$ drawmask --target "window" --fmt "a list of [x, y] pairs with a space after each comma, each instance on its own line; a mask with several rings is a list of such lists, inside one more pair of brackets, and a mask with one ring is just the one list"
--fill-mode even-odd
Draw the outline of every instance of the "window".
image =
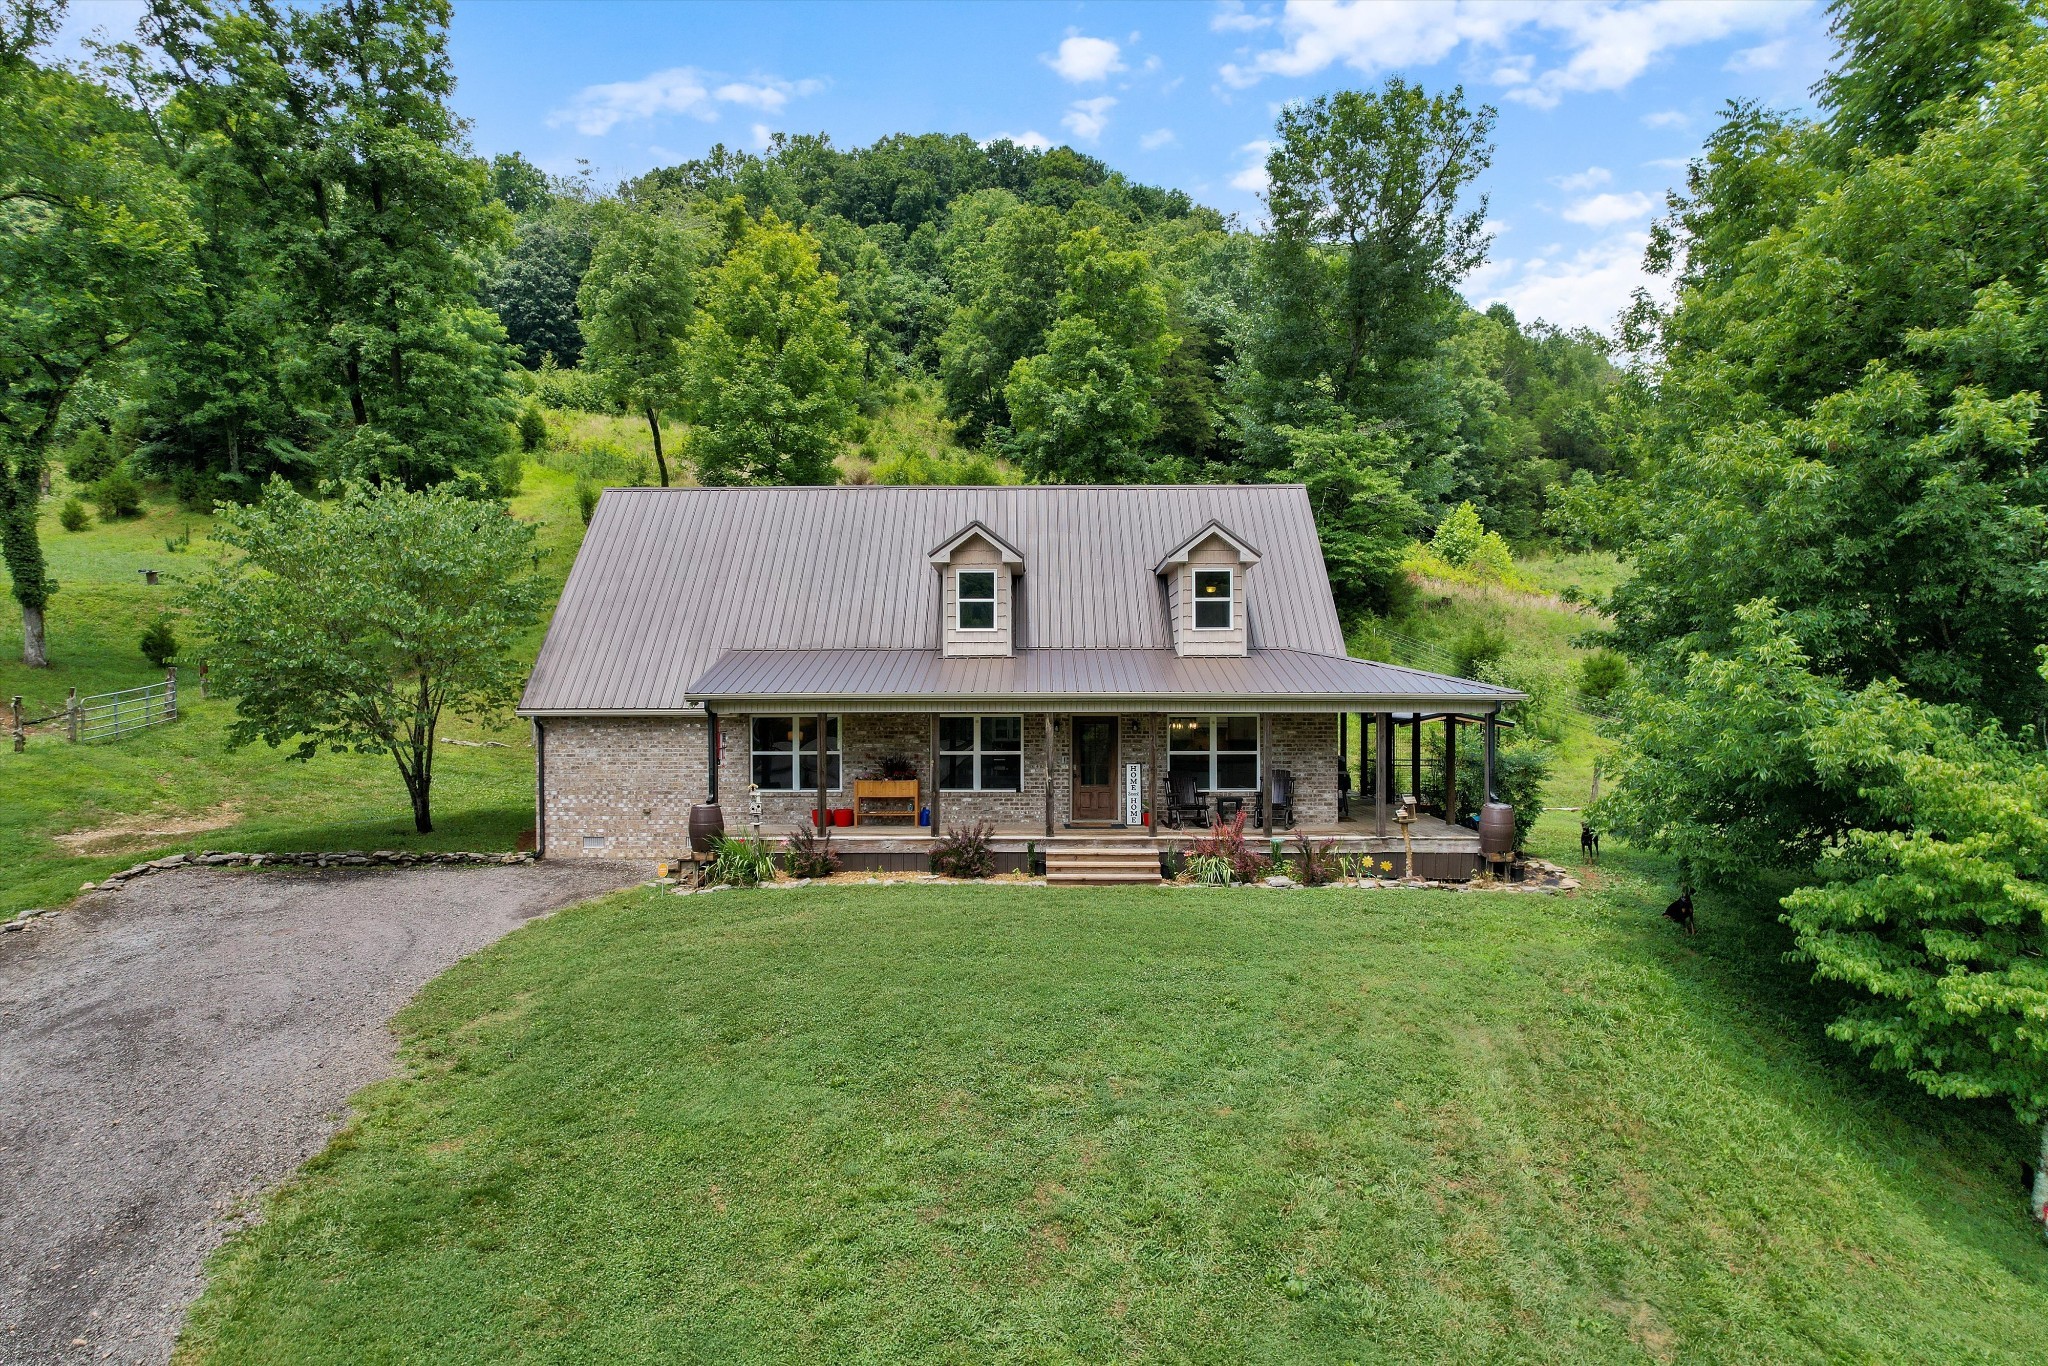
[[1234, 571], [1229, 569], [1198, 569], [1193, 572], [1194, 622], [1195, 629], [1214, 630], [1229, 630], [1233, 624], [1233, 585]]
[[1171, 775], [1194, 774], [1200, 791], [1256, 791], [1259, 785], [1258, 718], [1249, 714], [1169, 718], [1169, 771]]
[[[815, 791], [818, 779], [816, 717], [756, 716], [751, 719], [752, 775], [754, 784], [764, 791]], [[839, 717], [827, 717], [827, 788], [837, 791], [841, 785], [841, 734]]]
[[962, 570], [957, 571], [957, 622], [961, 630], [996, 630], [996, 573], [991, 570]]
[[939, 720], [939, 785], [942, 790], [963, 791], [1021, 791], [1022, 716], [942, 716]]

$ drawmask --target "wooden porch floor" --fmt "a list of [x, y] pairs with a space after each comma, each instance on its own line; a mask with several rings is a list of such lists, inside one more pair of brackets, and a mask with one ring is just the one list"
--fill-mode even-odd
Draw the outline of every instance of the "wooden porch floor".
[[[1040, 824], [998, 824], [994, 837], [995, 848], [1004, 852], [1022, 852], [1029, 843], [1040, 848], [1132, 847], [1173, 848], [1206, 833], [1198, 828], [1152, 830], [1126, 827], [1057, 827], [1049, 839]], [[1390, 818], [1386, 836], [1375, 835], [1371, 818], [1285, 828], [1275, 825], [1273, 837], [1290, 843], [1298, 835], [1335, 841], [1338, 853], [1387, 853], [1403, 851], [1405, 845], [1398, 824]], [[834, 843], [849, 851], [908, 852], [929, 848], [934, 834], [926, 827], [872, 823], [833, 830]], [[1416, 853], [1479, 854], [1480, 844], [1478, 832], [1424, 814], [1416, 819], [1408, 836]], [[1247, 839], [1258, 843], [1266, 838], [1262, 828], [1246, 826]], [[772, 838], [781, 832], [764, 828], [761, 833]]]

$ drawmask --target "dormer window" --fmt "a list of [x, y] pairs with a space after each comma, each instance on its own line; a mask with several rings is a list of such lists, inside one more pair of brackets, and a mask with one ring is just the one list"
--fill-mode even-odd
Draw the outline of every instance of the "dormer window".
[[1194, 628], [1202, 630], [1230, 631], [1234, 624], [1234, 570], [1227, 569], [1198, 569], [1193, 572]]
[[993, 631], [997, 628], [996, 611], [997, 579], [994, 570], [957, 570], [957, 624], [961, 631]]

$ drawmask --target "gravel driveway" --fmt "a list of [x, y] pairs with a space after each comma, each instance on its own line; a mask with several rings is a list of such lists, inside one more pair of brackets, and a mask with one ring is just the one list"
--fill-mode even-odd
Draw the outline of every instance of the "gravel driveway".
[[145, 877], [118, 893], [88, 895], [71, 911], [0, 939], [0, 1362], [166, 1361], [206, 1257], [269, 1188], [321, 1148], [346, 1115], [349, 1094], [392, 1071], [395, 1045], [386, 1022], [429, 978], [535, 916], [646, 878], [651, 870], [630, 864], [542, 864], [504, 867], [309, 872], [192, 870]]

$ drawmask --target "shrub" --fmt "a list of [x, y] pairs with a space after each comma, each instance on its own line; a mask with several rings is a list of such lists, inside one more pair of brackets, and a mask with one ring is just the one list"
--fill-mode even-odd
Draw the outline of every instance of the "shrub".
[[192, 532], [189, 524], [178, 536], [166, 536], [164, 542], [167, 553], [180, 554], [187, 552], [190, 547], [192, 539]]
[[791, 828], [786, 837], [786, 863], [791, 877], [808, 878], [824, 878], [840, 871], [842, 860], [832, 845], [832, 827], [819, 828], [806, 824]]
[[159, 618], [143, 632], [139, 642], [140, 652], [157, 669], [167, 669], [174, 661], [180, 646], [169, 618]]
[[1583, 658], [1579, 664], [1578, 689], [1582, 699], [1590, 706], [1604, 705], [1628, 676], [1629, 666], [1626, 657], [1611, 649], [1602, 648]]
[[520, 446], [523, 451], [530, 453], [539, 451], [547, 441], [548, 431], [544, 412], [538, 401], [529, 400], [520, 412], [517, 424]]
[[[1514, 808], [1516, 845], [1519, 849], [1542, 811], [1543, 792], [1552, 768], [1547, 748], [1543, 745], [1526, 741], [1501, 747], [1496, 758], [1495, 793]], [[1476, 815], [1483, 800], [1483, 756], [1479, 743], [1461, 747], [1458, 758], [1458, 796], [1460, 818]]]
[[589, 525], [600, 497], [601, 491], [595, 483], [586, 478], [579, 479], [575, 487], [575, 492], [580, 518], [585, 526]]
[[995, 873], [995, 856], [992, 846], [993, 826], [988, 820], [978, 820], [968, 825], [952, 827], [941, 836], [931, 856], [932, 871], [941, 875], [962, 878], [987, 878]]
[[951, 455], [936, 455], [920, 451], [907, 451], [883, 457], [874, 463], [871, 473], [873, 483], [888, 485], [992, 485], [1006, 483], [1003, 470], [992, 457], [980, 452], [964, 451]]
[[493, 462], [490, 482], [497, 497], [507, 499], [515, 497], [523, 488], [525, 461], [521, 453], [515, 450], [507, 452]]
[[85, 530], [89, 524], [90, 519], [84, 503], [76, 495], [67, 498], [60, 508], [59, 517], [60, 524], [67, 532], [78, 532]]
[[1515, 576], [1512, 552], [1506, 541], [1496, 532], [1485, 533], [1467, 562], [1467, 568], [1483, 577], [1505, 582]]
[[110, 434], [96, 425], [88, 425], [73, 441], [66, 456], [65, 469], [69, 479], [80, 485], [91, 485], [110, 475], [118, 463], [118, 452]]
[[575, 368], [563, 369], [556, 365], [551, 355], [544, 355], [540, 369], [527, 374], [525, 382], [540, 405], [548, 409], [594, 412], [617, 412], [619, 407], [607, 396], [596, 375]]
[[1447, 513], [1432, 537], [1430, 548], [1442, 560], [1455, 567], [1466, 567], [1480, 551], [1486, 532], [1478, 512], [1470, 501], [1460, 504]]
[[1235, 877], [1231, 861], [1224, 857], [1212, 854], [1192, 854], [1185, 859], [1185, 873], [1198, 884], [1212, 886], [1226, 886], [1231, 884]]
[[1454, 641], [1451, 647], [1454, 673], [1461, 677], [1474, 678], [1482, 665], [1497, 662], [1507, 655], [1510, 648], [1509, 638], [1503, 630], [1489, 623], [1476, 622], [1464, 630]]
[[1341, 861], [1334, 853], [1335, 841], [1313, 839], [1304, 834], [1297, 837], [1298, 855], [1296, 862], [1296, 876], [1302, 884], [1313, 887], [1326, 885], [1341, 873]]
[[169, 472], [168, 480], [173, 495], [182, 506], [193, 511], [208, 511], [224, 496], [221, 480], [211, 472], [187, 467], [179, 467]]
[[138, 516], [142, 510], [143, 490], [139, 481], [123, 466], [117, 466], [92, 486], [90, 497], [98, 509], [102, 522]]
[[1272, 867], [1271, 860], [1251, 849], [1244, 836], [1246, 813], [1240, 809], [1228, 822], [1221, 820], [1216, 821], [1207, 835], [1197, 837], [1189, 842], [1190, 866], [1199, 858], [1219, 858], [1230, 866], [1232, 877], [1238, 882], [1251, 883], [1266, 875]]
[[774, 854], [766, 840], [737, 836], [721, 836], [712, 844], [712, 858], [706, 867], [706, 881], [716, 885], [753, 886], [765, 881], [773, 881], [776, 874]]

